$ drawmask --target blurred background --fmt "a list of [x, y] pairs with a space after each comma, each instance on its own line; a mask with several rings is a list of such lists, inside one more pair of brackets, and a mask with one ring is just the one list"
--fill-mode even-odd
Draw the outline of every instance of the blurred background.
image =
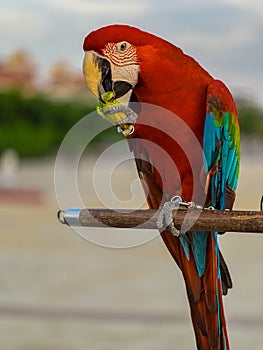
[[[1, 46], [0, 59], [0, 217], [1, 221], [0, 268], [0, 347], [7, 350], [80, 349], [109, 350], [123, 349], [193, 349], [193, 337], [181, 275], [158, 237], [143, 245], [129, 249], [106, 249], [83, 239], [72, 230], [58, 223], [56, 215], [58, 209], [53, 182], [56, 155], [63, 138], [75, 123], [94, 109], [95, 105], [84, 85], [82, 74], [82, 42], [87, 33], [101, 26], [116, 23], [124, 23], [137, 26], [167, 39], [197, 59], [213, 76], [223, 80], [230, 87], [238, 106], [242, 136], [241, 147], [242, 163], [236, 208], [258, 210], [263, 188], [262, 182], [263, 170], [262, 160], [263, 104], [262, 73], [263, 49], [261, 34], [263, 30], [263, 3], [259, 0], [221, 0], [214, 3], [206, 0], [177, 2], [169, 0], [164, 3], [153, 0], [102, 1], [84, 0], [10, 0], [0, 5]], [[231, 233], [220, 238], [220, 243], [234, 280], [234, 288], [225, 299], [231, 344], [236, 349], [259, 349], [263, 341], [263, 285], [261, 276], [263, 236]], [[116, 169], [114, 191], [124, 202], [131, 197], [130, 185], [137, 177], [135, 168], [128, 163]], [[90, 207], [102, 206], [87, 178], [92, 178], [92, 169], [80, 168], [79, 178], [84, 187], [87, 180], [85, 204]], [[115, 129], [110, 129], [107, 133], [97, 136], [87, 156], [94, 162], [103, 143], [110, 142], [117, 137]], [[65, 169], [65, 177], [72, 164], [69, 156]], [[111, 162], [105, 164], [102, 175], [106, 174]], [[133, 205], [142, 200], [134, 198]]]

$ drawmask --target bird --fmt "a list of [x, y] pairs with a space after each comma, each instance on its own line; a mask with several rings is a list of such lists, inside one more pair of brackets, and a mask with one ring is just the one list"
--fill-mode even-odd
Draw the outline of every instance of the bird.
[[[112, 113], [111, 120], [124, 120], [119, 125], [133, 152], [138, 172], [144, 187], [149, 208], [156, 209], [164, 208], [166, 203], [202, 203], [207, 207], [221, 210], [232, 209], [235, 200], [240, 164], [240, 134], [237, 109], [231, 93], [226, 85], [206, 71], [196, 60], [174, 44], [158, 36], [125, 24], [113, 24], [93, 30], [85, 37], [83, 45], [84, 54], [83, 67], [84, 78], [89, 89], [99, 99], [101, 115], [105, 106], [105, 118]], [[232, 281], [227, 265], [219, 248], [218, 237], [223, 232], [203, 232], [177, 229], [165, 221], [160, 234], [168, 250], [182, 273], [186, 289], [197, 349], [202, 350], [212, 349], [226, 350], [230, 348], [222, 296], [232, 287]], [[133, 114], [133, 118], [124, 117]], [[118, 112], [118, 117], [112, 117]]]

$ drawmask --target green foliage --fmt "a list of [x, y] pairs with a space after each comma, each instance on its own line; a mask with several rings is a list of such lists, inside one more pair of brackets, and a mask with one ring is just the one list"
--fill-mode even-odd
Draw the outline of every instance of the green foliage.
[[[5, 149], [10, 147], [16, 149], [21, 157], [30, 157], [46, 155], [55, 153], [66, 134], [76, 122], [94, 110], [96, 108], [80, 101], [56, 101], [41, 95], [36, 95], [29, 97], [25, 97], [18, 91], [13, 90], [11, 91], [0, 91], [0, 153]], [[111, 129], [99, 135], [94, 141], [93, 144], [113, 137], [113, 131], [116, 136], [116, 130]]]
[[[20, 91], [13, 90], [11, 91], [0, 91], [0, 153], [7, 148], [12, 148], [16, 149], [21, 157], [29, 157], [55, 154], [66, 134], [76, 122], [94, 110], [96, 106], [92, 106], [87, 103], [75, 100], [69, 101], [61, 101], [53, 100], [40, 94], [28, 97], [24, 96]], [[244, 100], [238, 100], [238, 106], [241, 128], [241, 132], [252, 136], [256, 135], [262, 137], [263, 133], [263, 111], [258, 107]], [[115, 126], [97, 135], [92, 145], [100, 143], [110, 142], [118, 139]], [[92, 121], [89, 127], [93, 128]]]
[[239, 116], [240, 125], [241, 133], [246, 134], [249, 136], [256, 136], [262, 138], [263, 134], [263, 110], [261, 109], [253, 103], [250, 102], [244, 99], [237, 99], [237, 104]]

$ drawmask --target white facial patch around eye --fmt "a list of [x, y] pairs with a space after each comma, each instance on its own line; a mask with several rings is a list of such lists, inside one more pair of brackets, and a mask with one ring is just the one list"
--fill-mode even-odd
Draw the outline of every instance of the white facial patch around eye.
[[129, 83], [134, 87], [137, 84], [138, 80], [139, 67], [137, 64], [133, 64], [128, 66], [119, 67], [121, 66], [116, 66], [113, 64], [111, 64], [111, 68], [112, 78], [113, 81], [125, 81]]
[[125, 41], [126, 46], [124, 51], [120, 50], [121, 45], [125, 42], [120, 42], [122, 43], [108, 43], [102, 51], [104, 56], [117, 66], [129, 66], [134, 64], [138, 64], [136, 48], [132, 45], [126, 42]]

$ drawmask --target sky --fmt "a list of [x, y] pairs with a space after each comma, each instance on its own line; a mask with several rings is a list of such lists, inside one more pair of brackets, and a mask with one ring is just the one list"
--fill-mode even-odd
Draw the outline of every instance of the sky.
[[81, 71], [83, 55], [82, 46], [84, 38], [89, 32], [103, 26], [115, 23], [129, 24], [135, 26], [159, 36], [182, 48], [184, 52], [192, 56], [213, 76], [224, 81], [233, 93], [246, 95], [263, 105], [263, 0], [257, 0], [165, 0], [54, 0], [0, 0], [0, 59], [6, 57], [16, 50], [24, 49], [32, 53], [34, 59], [38, 64], [39, 69], [44, 75], [50, 65], [56, 61], [65, 60]]

